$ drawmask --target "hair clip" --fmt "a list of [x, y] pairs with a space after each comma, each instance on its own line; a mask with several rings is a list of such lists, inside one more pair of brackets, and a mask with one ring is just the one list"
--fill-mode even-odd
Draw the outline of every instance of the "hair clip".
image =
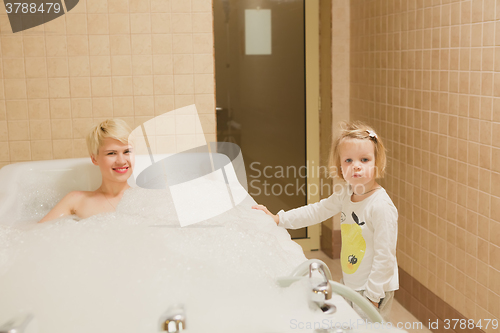
[[372, 139], [373, 138], [377, 139], [377, 135], [374, 131], [368, 130], [365, 131], [369, 134], [369, 135]]

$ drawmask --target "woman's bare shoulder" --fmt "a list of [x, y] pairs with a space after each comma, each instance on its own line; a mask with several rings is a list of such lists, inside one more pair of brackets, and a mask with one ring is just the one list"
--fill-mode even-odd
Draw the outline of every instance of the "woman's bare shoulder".
[[76, 215], [82, 205], [89, 201], [96, 196], [96, 191], [71, 191], [62, 198], [56, 205], [40, 222], [44, 222], [52, 220], [61, 217], [69, 215]]
[[85, 200], [90, 199], [96, 196], [97, 193], [94, 191], [71, 191], [60, 201], [69, 204], [77, 204], [82, 201]]

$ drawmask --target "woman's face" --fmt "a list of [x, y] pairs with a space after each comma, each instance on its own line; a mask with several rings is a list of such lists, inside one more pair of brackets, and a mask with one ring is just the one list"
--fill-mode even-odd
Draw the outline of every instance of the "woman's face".
[[132, 149], [133, 148], [131, 144], [125, 144], [117, 140], [110, 138], [105, 138], [103, 145], [99, 148], [99, 152], [97, 156], [91, 156], [92, 161], [94, 164], [99, 166], [103, 179], [115, 182], [126, 182], [132, 174], [135, 161], [135, 156]]

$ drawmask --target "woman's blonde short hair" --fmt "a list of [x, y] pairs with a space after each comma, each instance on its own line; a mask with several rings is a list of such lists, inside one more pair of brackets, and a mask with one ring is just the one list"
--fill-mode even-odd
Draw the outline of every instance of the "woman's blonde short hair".
[[98, 156], [99, 148], [103, 145], [105, 138], [111, 138], [119, 141], [125, 144], [129, 143], [131, 140], [130, 136], [132, 131], [125, 121], [118, 119], [108, 119], [93, 127], [89, 134], [87, 135], [86, 140], [88, 151], [91, 156]]
[[383, 178], [387, 162], [386, 159], [386, 150], [381, 139], [371, 127], [359, 121], [356, 121], [351, 123], [343, 122], [340, 123], [340, 133], [336, 140], [334, 141], [330, 152], [329, 165], [329, 171], [330, 177], [336, 177], [345, 180], [342, 173], [340, 157], [340, 147], [343, 142], [350, 139], [371, 140], [374, 144], [375, 169], [375, 178]]

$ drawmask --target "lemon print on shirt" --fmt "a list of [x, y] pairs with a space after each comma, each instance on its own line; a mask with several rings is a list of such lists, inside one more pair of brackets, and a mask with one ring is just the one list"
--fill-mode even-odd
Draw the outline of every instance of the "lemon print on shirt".
[[347, 274], [352, 274], [356, 272], [364, 256], [366, 248], [366, 243], [362, 235], [362, 230], [361, 225], [365, 225], [365, 222], [360, 222], [357, 216], [353, 211], [352, 218], [357, 223], [349, 224], [341, 224], [342, 245], [341, 258], [341, 264], [343, 272]]

